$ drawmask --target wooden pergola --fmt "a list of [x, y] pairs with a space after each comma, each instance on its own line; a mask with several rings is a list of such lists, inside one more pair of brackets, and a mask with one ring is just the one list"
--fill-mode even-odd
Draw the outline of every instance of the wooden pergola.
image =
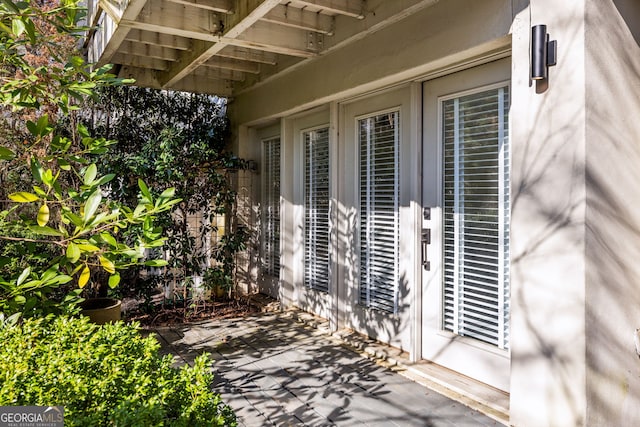
[[436, 4], [437, 0], [89, 0], [89, 23], [96, 28], [90, 32], [85, 44], [89, 61], [101, 65], [111, 63], [119, 77], [135, 78], [140, 86], [208, 93], [228, 97], [305, 62], [330, 53], [379, 30], [421, 9]]

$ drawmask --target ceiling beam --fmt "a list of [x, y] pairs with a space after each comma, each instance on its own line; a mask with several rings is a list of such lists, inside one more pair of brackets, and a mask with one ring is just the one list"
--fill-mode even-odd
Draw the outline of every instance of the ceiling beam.
[[222, 97], [231, 97], [233, 88], [232, 82], [225, 80], [217, 80], [215, 79], [211, 80], [201, 76], [196, 76], [190, 75], [170, 87], [172, 90], [176, 90], [197, 93], [205, 93]]
[[259, 74], [260, 70], [260, 65], [255, 63], [215, 57], [211, 57], [208, 61], [205, 62], [200, 66], [205, 67], [223, 69], [237, 71], [254, 74]]
[[168, 34], [164, 34], [139, 30], [140, 29], [131, 29], [127, 35], [125, 40], [174, 49], [179, 50], [188, 50], [192, 47], [189, 39]]
[[320, 33], [327, 35], [332, 35], [334, 31], [334, 18], [328, 15], [315, 12], [310, 12], [304, 9], [280, 5], [278, 5], [261, 19], [267, 22]]
[[232, 45], [263, 50], [269, 52], [291, 56], [307, 58], [317, 56], [322, 46], [317, 42], [324, 37], [320, 34], [260, 21], [256, 23], [234, 39], [228, 39], [222, 36], [221, 40]]
[[125, 40], [121, 45], [119, 52], [130, 55], [146, 57], [164, 60], [173, 62], [178, 60], [180, 51], [164, 47], [132, 42]]
[[[249, 0], [241, 2], [236, 2], [237, 9], [230, 15], [223, 16], [223, 20], [222, 37], [212, 39], [208, 38], [199, 38], [200, 42], [195, 42], [191, 54], [185, 56], [168, 71], [159, 75], [159, 80], [165, 85], [171, 86], [229, 45], [235, 45], [266, 50], [273, 52], [273, 50], [265, 49], [265, 46], [253, 45], [246, 41], [236, 42], [237, 38], [254, 25], [263, 17], [279, 4], [281, 0]], [[293, 48], [285, 45], [285, 49], [289, 49], [289, 54], [299, 53], [299, 46]]]
[[274, 65], [277, 64], [277, 54], [269, 52], [238, 47], [230, 45], [219, 51], [215, 56], [232, 59], [236, 59], [270, 65]]
[[190, 75], [201, 76], [210, 79], [216, 79], [225, 80], [236, 81], [240, 82], [245, 80], [245, 73], [240, 71], [218, 68], [214, 68], [202, 66], [193, 71]]
[[365, 15], [365, 0], [294, 0], [295, 3], [301, 6], [312, 7], [319, 9], [323, 11], [335, 14], [348, 16], [353, 18], [364, 19]]
[[229, 14], [233, 13], [233, 0], [167, 0], [175, 3], [184, 5], [191, 6], [205, 10], [207, 10]]
[[119, 52], [112, 57], [112, 62], [116, 64], [120, 64], [129, 66], [139, 68], [154, 70], [165, 70], [169, 68], [171, 62], [158, 59], [140, 56], [130, 55]]
[[[103, 20], [111, 20], [115, 26], [115, 30], [110, 36], [97, 62], [97, 66], [101, 66], [106, 64], [112, 62], [112, 58], [127, 35], [130, 29], [126, 27], [121, 26], [120, 23], [123, 19], [128, 20], [134, 20], [147, 3], [147, 0], [130, 0], [119, 3], [106, 0], [98, 0], [100, 8], [107, 14], [103, 16]], [[102, 27], [110, 27], [103, 22]]]

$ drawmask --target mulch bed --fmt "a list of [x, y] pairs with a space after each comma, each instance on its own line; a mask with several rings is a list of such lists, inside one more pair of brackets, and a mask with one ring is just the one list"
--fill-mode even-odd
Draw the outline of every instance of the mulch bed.
[[142, 312], [139, 307], [135, 302], [128, 301], [129, 309], [126, 311], [125, 320], [138, 322], [143, 326], [164, 326], [176, 324], [185, 324], [215, 319], [222, 319], [245, 316], [249, 314], [256, 313], [260, 311], [248, 298], [237, 298], [224, 300], [200, 302], [193, 304], [188, 303], [186, 307], [178, 303], [171, 305], [163, 303], [158, 303], [150, 313]]

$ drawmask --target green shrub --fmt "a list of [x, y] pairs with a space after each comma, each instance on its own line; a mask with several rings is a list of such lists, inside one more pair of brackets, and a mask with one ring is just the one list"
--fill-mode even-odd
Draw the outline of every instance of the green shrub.
[[205, 355], [199, 356], [192, 367], [172, 368], [172, 356], [159, 357], [158, 351], [160, 346], [155, 338], [141, 336], [136, 325], [127, 325], [121, 322], [100, 326], [89, 323], [86, 318], [59, 317], [46, 319], [27, 319], [16, 325], [0, 324], [0, 405], [63, 405], [66, 426], [236, 426], [235, 414], [210, 387], [213, 377], [209, 370], [209, 358]]

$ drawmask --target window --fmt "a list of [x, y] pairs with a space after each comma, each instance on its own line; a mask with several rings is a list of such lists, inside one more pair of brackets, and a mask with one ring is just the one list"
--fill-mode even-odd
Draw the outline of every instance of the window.
[[264, 162], [264, 199], [263, 248], [263, 266], [266, 273], [275, 276], [279, 276], [280, 262], [280, 138], [276, 137], [263, 142]]
[[365, 118], [358, 121], [358, 137], [360, 152], [360, 303], [367, 307], [392, 312], [396, 312], [397, 302], [397, 292], [399, 252], [399, 182], [398, 175], [399, 153], [399, 112], [395, 111]]
[[330, 257], [329, 246], [330, 238], [329, 215], [329, 128], [324, 128], [303, 133], [305, 148], [305, 286], [312, 289], [323, 292], [329, 292], [330, 268]]
[[508, 119], [509, 87], [501, 87], [445, 100], [442, 104], [444, 159], [444, 264], [443, 328], [458, 335], [471, 337], [504, 349], [509, 347], [509, 218], [510, 214], [509, 189], [509, 162]]

